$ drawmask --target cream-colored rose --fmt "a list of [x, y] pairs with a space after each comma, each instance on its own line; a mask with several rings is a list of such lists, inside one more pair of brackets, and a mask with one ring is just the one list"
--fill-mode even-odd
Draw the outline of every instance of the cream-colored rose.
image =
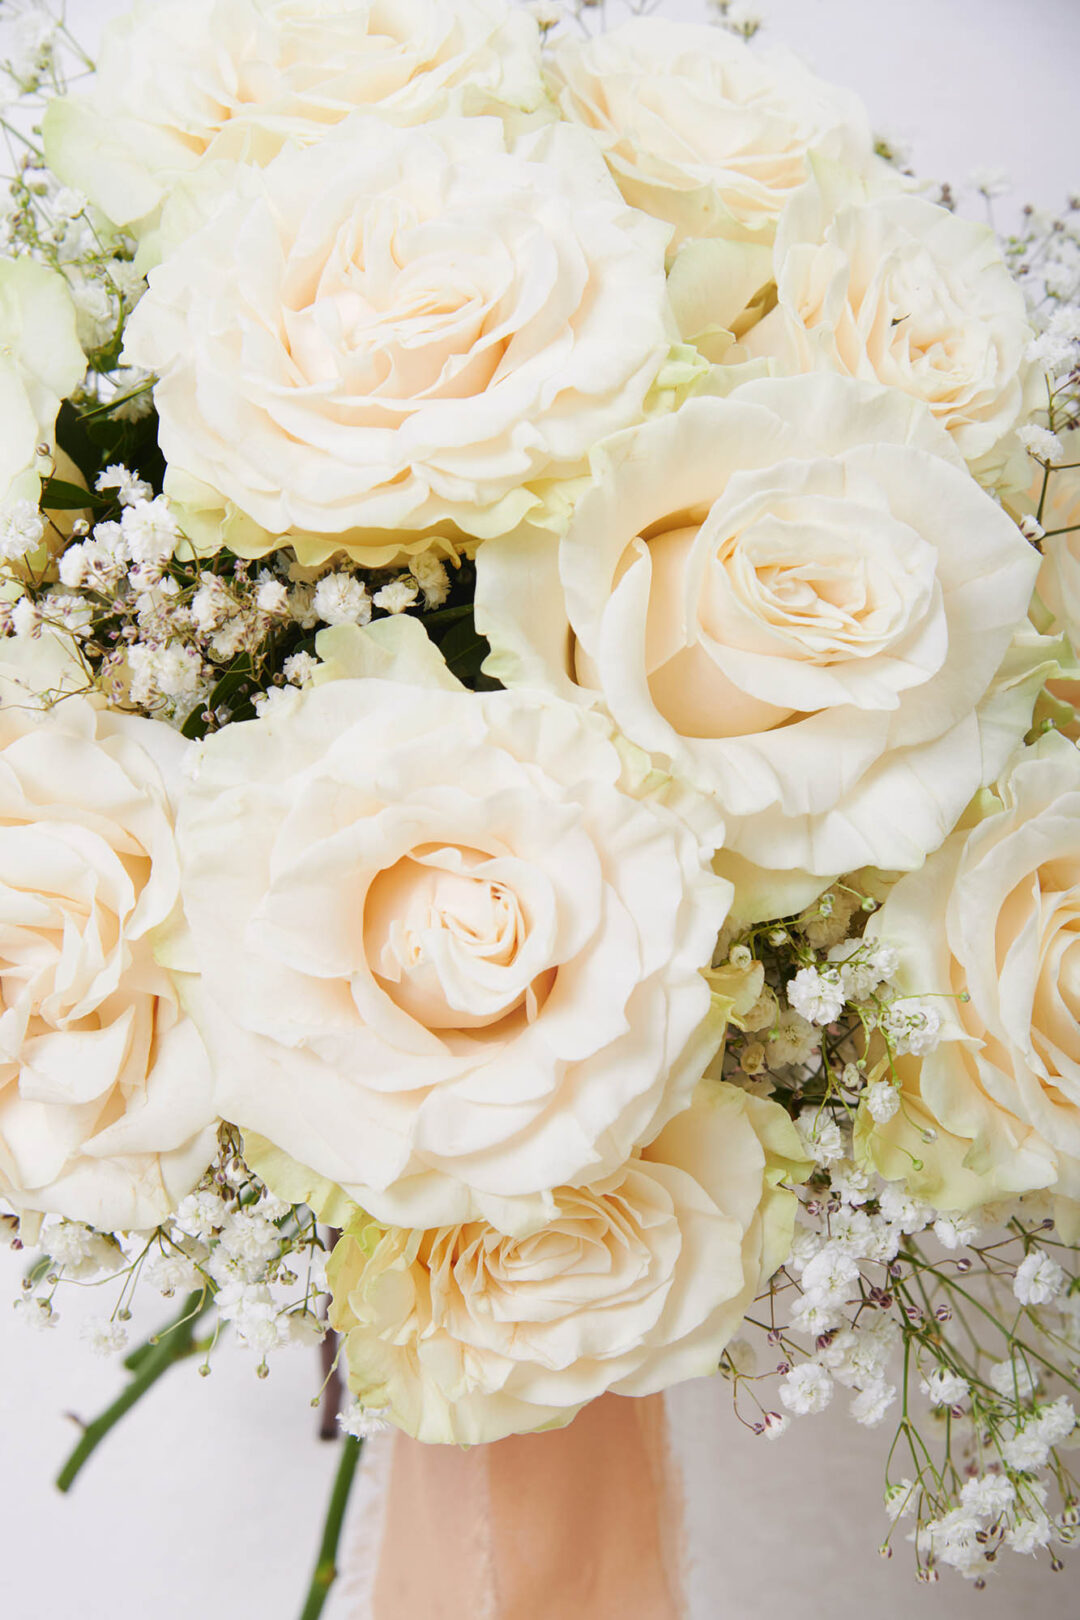
[[51, 102], [43, 125], [47, 156], [53, 170], [91, 199], [110, 220], [141, 235], [152, 223], [177, 182], [207, 161], [265, 163], [287, 143], [311, 143], [357, 110], [371, 110], [388, 123], [413, 126], [447, 115], [534, 108], [543, 100], [537, 25], [527, 13], [498, 0], [171, 0], [161, 5], [140, 4], [107, 27], [90, 89]]
[[423, 1441], [475, 1444], [568, 1421], [582, 1405], [607, 1390], [638, 1397], [716, 1370], [721, 1354], [761, 1286], [788, 1254], [793, 1228], [796, 1195], [780, 1184], [806, 1173], [796, 1132], [782, 1109], [717, 1081], [705, 1081], [692, 1106], [678, 1115], [640, 1157], [586, 1188], [556, 1188], [549, 1224], [520, 1237], [508, 1237], [478, 1221], [424, 1232], [382, 1228], [361, 1215], [338, 1241], [330, 1260], [331, 1322], [344, 1335], [349, 1385], [360, 1400]]
[[585, 126], [597, 141], [627, 202], [675, 226], [673, 247], [698, 237], [769, 245], [784, 203], [807, 178], [809, 154], [821, 148], [854, 161], [871, 159], [872, 147], [865, 110], [854, 94], [819, 80], [791, 55], [759, 53], [720, 29], [641, 17], [584, 42], [566, 36], [554, 47], [548, 69], [549, 81], [564, 117]]
[[[975, 790], [994, 776], [1027, 727], [1040, 678], [1009, 645], [1025, 618], [1038, 560], [1011, 521], [967, 474], [949, 438], [920, 404], [894, 392], [825, 374], [744, 384], [726, 399], [692, 398], [674, 414], [613, 437], [593, 458], [593, 485], [581, 496], [561, 544], [528, 529], [478, 552], [477, 621], [496, 651], [486, 667], [507, 684], [546, 684], [566, 696], [598, 693], [624, 734], [718, 801], [727, 822], [726, 848], [781, 881], [804, 872], [823, 878], [864, 866], [912, 869], [946, 836]], [[794, 891], [764, 916], [802, 905]]]
[[917, 196], [889, 191], [878, 196], [858, 177], [822, 163], [813, 180], [793, 197], [779, 222], [774, 253], [778, 306], [746, 337], [746, 348], [755, 356], [773, 356], [789, 371], [829, 370], [892, 387], [923, 401], [950, 435], [964, 458], [984, 483], [999, 483], [1018, 444], [1014, 435], [1045, 395], [1041, 375], [1024, 357], [1032, 337], [1022, 294], [1007, 268], [993, 231]]
[[31, 259], [0, 257], [0, 418], [4, 427], [0, 439], [0, 509], [10, 510], [21, 501], [37, 507], [43, 474], [51, 470], [48, 458], [37, 456], [39, 445], [55, 451], [55, 422], [60, 403], [82, 380], [87, 365], [76, 336], [76, 313], [66, 284], [59, 273]]
[[187, 532], [203, 544], [258, 556], [287, 536], [304, 562], [319, 562], [340, 548], [374, 565], [430, 543], [409, 536], [442, 523], [471, 535], [501, 534], [539, 504], [528, 483], [578, 469], [596, 439], [642, 416], [643, 401], [669, 348], [661, 226], [624, 206], [586, 135], [559, 124], [507, 151], [495, 119], [445, 120], [424, 130], [395, 130], [359, 117], [312, 148], [284, 153], [265, 169], [240, 171], [241, 188], [157, 270], [127, 329], [127, 357], [161, 376], [155, 392], [169, 493], [185, 507]]
[[[419, 1227], [483, 1216], [515, 1228], [549, 1206], [550, 1188], [606, 1176], [686, 1102], [719, 1041], [721, 1024], [704, 978], [731, 893], [709, 868], [719, 830], [710, 814], [696, 833], [651, 778], [639, 784], [601, 719], [540, 695], [467, 692], [449, 675], [414, 619], [351, 633], [360, 677], [331, 680], [257, 721], [229, 726], [206, 742], [178, 824], [185, 900], [204, 986], [196, 1008], [216, 1069], [221, 1113], [339, 1185], [378, 1219]], [[394, 666], [380, 650], [420, 644]], [[333, 632], [319, 643], [330, 653], [351, 638]], [[382, 667], [390, 680], [360, 673]]]
[[[154, 958], [154, 932], [173, 920], [180, 887], [170, 804], [185, 743], [165, 724], [109, 712], [98, 699], [78, 694], [74, 661], [58, 642], [42, 641], [0, 643], [0, 1060], [0, 1194], [19, 1209], [53, 1212], [109, 1230], [146, 1228], [159, 1223], [200, 1178], [215, 1150], [215, 1122], [206, 1056], [194, 1026], [180, 1009], [173, 983]], [[71, 692], [47, 710], [35, 706], [31, 692]]]
[[887, 1125], [862, 1117], [858, 1133], [863, 1153], [886, 1177], [906, 1180], [939, 1208], [955, 1210], [1044, 1187], [1075, 1201], [1080, 1195], [1080, 753], [1073, 742], [1050, 734], [1018, 755], [975, 825], [952, 835], [920, 872], [907, 875], [893, 890], [867, 930], [901, 949], [901, 965], [895, 980], [907, 994], [933, 994], [944, 1021], [942, 1043], [923, 1059], [900, 1058], [903, 1107]]
[[[1069, 466], [1060, 471], [1051, 469], [1042, 506], [1042, 527], [1048, 532], [1041, 542], [1043, 562], [1038, 579], [1038, 593], [1055, 626], [1066, 634], [1074, 649], [1080, 657], [1080, 469]], [[1044, 477], [1041, 471], [1034, 485], [1034, 507], [1038, 506]]]

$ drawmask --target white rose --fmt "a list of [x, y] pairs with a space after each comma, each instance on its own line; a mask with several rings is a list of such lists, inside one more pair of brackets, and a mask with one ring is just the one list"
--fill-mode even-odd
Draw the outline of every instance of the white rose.
[[809, 154], [822, 147], [838, 155], [870, 161], [871, 143], [865, 110], [855, 94], [819, 80], [796, 58], [783, 53], [763, 54], [716, 28], [641, 17], [586, 41], [563, 38], [552, 51], [548, 78], [564, 117], [588, 128], [600, 146], [627, 202], [675, 226], [674, 246], [698, 237], [770, 244], [786, 199], [807, 179]]
[[793, 1231], [796, 1195], [779, 1184], [805, 1173], [797, 1136], [783, 1109], [720, 1082], [705, 1081], [692, 1105], [674, 1119], [640, 1157], [587, 1188], [556, 1188], [549, 1224], [520, 1237], [508, 1237], [477, 1221], [425, 1232], [381, 1228], [360, 1215], [341, 1237], [329, 1261], [333, 1325], [344, 1334], [349, 1385], [361, 1401], [423, 1441], [475, 1444], [568, 1421], [581, 1406], [605, 1391], [641, 1397], [688, 1378], [711, 1374], [760, 1287], [787, 1255]]
[[504, 107], [534, 108], [543, 100], [537, 25], [528, 14], [497, 0], [257, 0], [167, 0], [163, 5], [140, 5], [107, 26], [90, 90], [52, 101], [45, 116], [44, 135], [50, 167], [94, 202], [112, 222], [143, 234], [178, 181], [206, 161], [265, 163], [287, 143], [311, 143], [357, 110], [369, 109], [391, 124], [416, 125], [447, 114], [490, 112]]
[[774, 892], [783, 878], [809, 873], [816, 893], [824, 877], [868, 865], [908, 870], [941, 842], [979, 785], [993, 777], [1028, 726], [1040, 675], [1011, 667], [997, 679], [1030, 597], [1038, 560], [1009, 518], [967, 475], [948, 437], [921, 406], [894, 391], [822, 375], [746, 383], [725, 399], [694, 398], [673, 414], [611, 438], [593, 457], [593, 479], [559, 545], [528, 530], [478, 552], [477, 622], [496, 650], [486, 668], [508, 684], [545, 682], [567, 697], [584, 687], [600, 694], [624, 734], [718, 800], [727, 824], [726, 848], [773, 874], [775, 911], [797, 909]]
[[71, 656], [45, 636], [39, 642], [0, 643], [0, 755], [4, 763], [0, 814], [0, 1193], [19, 1209], [53, 1212], [108, 1230], [155, 1226], [198, 1181], [214, 1152], [216, 1127], [206, 1057], [194, 1026], [180, 1011], [172, 981], [154, 959], [154, 932], [173, 920], [180, 886], [168, 794], [186, 744], [165, 724], [109, 712], [93, 697], [65, 695], [49, 711], [34, 707], [25, 688], [69, 692], [77, 681]]
[[584, 133], [552, 125], [508, 154], [495, 119], [445, 120], [424, 130], [393, 131], [359, 116], [317, 146], [283, 154], [265, 169], [240, 171], [241, 188], [155, 272], [127, 330], [127, 355], [161, 376], [155, 392], [169, 492], [185, 506], [188, 532], [210, 546], [224, 542], [243, 555], [263, 554], [287, 534], [303, 562], [320, 562], [341, 548], [375, 565], [430, 544], [402, 534], [452, 522], [467, 534], [501, 534], [539, 504], [527, 483], [578, 469], [595, 439], [637, 418], [669, 345], [662, 228], [624, 205]]
[[[1052, 733], [1018, 755], [975, 827], [955, 832], [920, 872], [907, 875], [893, 890], [866, 930], [901, 948], [901, 963], [894, 981], [905, 993], [935, 994], [944, 1023], [940, 1045], [920, 1061], [900, 1057], [901, 1110], [882, 1125], [863, 1118], [859, 1130], [865, 1154], [890, 1178], [907, 1180], [915, 1193], [941, 1208], [960, 1210], [1038, 1188], [1051, 1188], [1072, 1200], [1080, 1198], [1080, 755], [1075, 744]], [[926, 1126], [937, 1132], [929, 1145], [922, 1137]]]
[[0, 257], [0, 407], [4, 429], [0, 439], [0, 508], [12, 509], [19, 501], [38, 506], [42, 475], [49, 467], [35, 455], [40, 444], [55, 449], [55, 420], [61, 402], [81, 382], [87, 365], [77, 339], [75, 310], [66, 284], [61, 274], [34, 260]]
[[[415, 620], [395, 617], [370, 628], [324, 632], [320, 649], [360, 649], [335, 668], [343, 677], [296, 695], [258, 721], [229, 726], [203, 744], [198, 775], [180, 814], [184, 898], [205, 983], [197, 1011], [216, 1067], [221, 1113], [342, 1187], [378, 1219], [416, 1227], [473, 1218], [534, 1219], [553, 1186], [606, 1176], [685, 1104], [720, 1038], [705, 978], [731, 891], [709, 868], [719, 831], [708, 816], [699, 835], [654, 793], [638, 800], [620, 784], [627, 767], [599, 719], [539, 695], [467, 692], [448, 674]], [[429, 662], [428, 685], [409, 682], [421, 654]], [[529, 1203], [522, 1217], [502, 1207], [516, 1198]], [[390, 679], [344, 677], [379, 667]]]
[[861, 179], [823, 165], [817, 176], [792, 199], [779, 223], [774, 253], [778, 307], [748, 334], [745, 347], [754, 356], [774, 355], [790, 371], [825, 369], [895, 388], [923, 401], [952, 437], [960, 453], [984, 482], [999, 482], [1017, 445], [1015, 433], [1045, 395], [1041, 375], [1024, 357], [1032, 337], [1022, 293], [1007, 268], [993, 231], [921, 198], [892, 191], [876, 196]]

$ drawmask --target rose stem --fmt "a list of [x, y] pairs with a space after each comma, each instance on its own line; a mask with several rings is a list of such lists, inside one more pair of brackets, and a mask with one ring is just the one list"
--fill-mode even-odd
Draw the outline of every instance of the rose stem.
[[56, 1479], [57, 1488], [62, 1492], [68, 1491], [85, 1463], [112, 1428], [173, 1363], [192, 1352], [195, 1324], [209, 1306], [212, 1296], [210, 1290], [200, 1290], [189, 1295], [176, 1319], [151, 1340], [129, 1356], [128, 1363], [134, 1362], [135, 1373], [118, 1398], [95, 1419], [84, 1427], [81, 1437]]
[[307, 1595], [299, 1620], [316, 1620], [321, 1613], [330, 1589], [337, 1575], [336, 1556], [345, 1512], [353, 1479], [362, 1448], [363, 1442], [350, 1434], [342, 1437], [340, 1459], [324, 1523], [322, 1538]]

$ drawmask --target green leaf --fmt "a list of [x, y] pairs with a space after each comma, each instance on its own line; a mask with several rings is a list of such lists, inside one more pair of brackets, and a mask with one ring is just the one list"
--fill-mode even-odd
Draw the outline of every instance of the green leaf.
[[[201, 739], [206, 733], [207, 726], [203, 718], [204, 713], [228, 704], [230, 699], [241, 692], [245, 685], [252, 681], [254, 674], [249, 654], [242, 652], [216, 683], [207, 700], [188, 715], [181, 729], [182, 735], [191, 740]], [[245, 700], [240, 709], [233, 712], [233, 719], [249, 717], [254, 711], [245, 693]]]
[[48, 511], [79, 510], [95, 506], [104, 506], [109, 504], [108, 499], [78, 485], [55, 478], [49, 478], [43, 486], [41, 498], [41, 509]]

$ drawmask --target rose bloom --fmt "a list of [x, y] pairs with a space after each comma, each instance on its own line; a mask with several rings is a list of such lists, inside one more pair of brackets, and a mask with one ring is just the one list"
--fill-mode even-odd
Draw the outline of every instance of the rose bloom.
[[785, 201], [808, 178], [810, 153], [819, 149], [869, 161], [872, 147], [865, 110], [856, 95], [818, 79], [793, 56], [761, 53], [716, 28], [643, 17], [584, 41], [563, 37], [552, 49], [548, 72], [551, 87], [564, 117], [587, 127], [598, 143], [627, 202], [675, 226], [673, 248], [691, 238], [716, 238], [770, 244]]
[[331, 1323], [344, 1337], [349, 1386], [360, 1400], [422, 1441], [474, 1444], [569, 1421], [581, 1406], [605, 1391], [640, 1397], [689, 1378], [711, 1374], [757, 1292], [790, 1251], [796, 1196], [779, 1183], [805, 1174], [798, 1136], [783, 1109], [719, 1081], [704, 1081], [691, 1107], [680, 1113], [639, 1157], [585, 1188], [556, 1188], [548, 1224], [513, 1238], [477, 1221], [422, 1232], [382, 1228], [360, 1214], [339, 1240], [330, 1258]]
[[[866, 931], [898, 947], [902, 960], [895, 981], [907, 994], [934, 994], [944, 1022], [942, 1043], [922, 1060], [898, 1059], [903, 1086], [901, 1110], [884, 1126], [862, 1117], [858, 1132], [864, 1153], [886, 1177], [903, 1179], [940, 1209], [958, 1210], [1035, 1189], [1050, 1188], [1071, 1200], [1080, 1199], [1080, 753], [1071, 741], [1050, 733], [1015, 757], [975, 826], [955, 832], [923, 868], [899, 881]], [[928, 1145], [922, 1135], [927, 1126], [937, 1133]]]
[[[1037, 586], [1039, 597], [1051, 617], [1054, 628], [1063, 632], [1080, 657], [1080, 469], [1069, 466], [1058, 472], [1051, 467], [1042, 514], [1042, 526], [1048, 533], [1041, 543], [1043, 559]], [[1044, 479], [1041, 469], [1032, 486], [1032, 507], [1037, 508]], [[1070, 448], [1068, 457], [1078, 459]]]
[[1032, 336], [1021, 291], [1006, 266], [993, 231], [921, 198], [890, 189], [877, 196], [861, 179], [829, 169], [793, 197], [779, 223], [774, 252], [778, 307], [748, 334], [745, 347], [755, 356], [773, 356], [789, 371], [825, 369], [896, 388], [925, 402], [979, 478], [989, 484], [1002, 480], [1010, 453], [1017, 450], [1016, 432], [1044, 396], [1042, 375], [1024, 357]]
[[669, 346], [662, 226], [624, 206], [586, 135], [562, 125], [549, 126], [507, 154], [497, 120], [446, 120], [425, 130], [393, 131], [360, 117], [312, 148], [284, 153], [264, 170], [241, 171], [242, 186], [150, 278], [150, 288], [127, 325], [126, 356], [160, 375], [155, 393], [169, 494], [185, 509], [187, 533], [209, 550], [225, 542], [240, 555], [262, 555], [287, 535], [304, 563], [320, 562], [340, 549], [375, 566], [431, 543], [405, 534], [448, 523], [473, 536], [503, 533], [540, 504], [527, 482], [579, 469], [594, 440], [636, 419]]
[[942, 841], [979, 785], [992, 778], [1027, 727], [1040, 679], [1009, 646], [1024, 618], [1039, 561], [1012, 522], [967, 474], [948, 436], [921, 405], [895, 392], [826, 375], [745, 383], [725, 399], [692, 398], [675, 413], [612, 438], [593, 457], [593, 476], [560, 543], [528, 528], [477, 553], [477, 623], [496, 649], [485, 667], [508, 685], [546, 685], [568, 697], [598, 694], [625, 735], [717, 800], [727, 822], [724, 861], [761, 917], [799, 908], [831, 876], [866, 865], [908, 870]]
[[58, 272], [33, 260], [0, 257], [0, 396], [3, 413], [3, 432], [0, 436], [0, 508], [26, 500], [36, 507], [39, 500], [42, 468], [36, 454], [39, 445], [55, 446], [55, 420], [61, 402], [82, 380], [87, 364], [77, 339], [75, 309], [65, 281]]
[[[599, 718], [540, 695], [468, 692], [446, 671], [415, 620], [400, 618], [377, 631], [325, 632], [319, 646], [359, 648], [333, 679], [254, 722], [231, 725], [207, 740], [179, 821], [183, 887], [204, 987], [197, 1009], [215, 1063], [222, 1114], [344, 1189], [378, 1219], [418, 1227], [479, 1217], [516, 1224], [546, 1210], [551, 1188], [606, 1176], [686, 1102], [721, 1036], [705, 978], [731, 890], [709, 867], [720, 829], [702, 804], [636, 776]], [[346, 667], [361, 675], [378, 666], [394, 678], [347, 678]], [[403, 661], [380, 662], [388, 645], [403, 649]], [[513, 1215], [508, 1200], [524, 1200], [525, 1216]]]
[[95, 697], [64, 695], [48, 710], [34, 706], [34, 693], [71, 691], [79, 679], [73, 660], [53, 638], [6, 643], [0, 663], [0, 754], [4, 763], [0, 862], [0, 1194], [20, 1210], [54, 1212], [108, 1231], [152, 1227], [197, 1183], [214, 1153], [216, 1130], [208, 1065], [196, 1029], [181, 1011], [172, 981], [154, 958], [155, 932], [174, 924], [180, 886], [169, 799], [186, 744], [165, 724], [111, 712]]
[[368, 109], [390, 124], [414, 126], [444, 115], [536, 108], [543, 99], [537, 25], [526, 12], [494, 0], [264, 0], [165, 0], [164, 4], [140, 5], [107, 25], [90, 90], [51, 101], [43, 124], [48, 162], [67, 184], [77, 187], [116, 224], [143, 234], [176, 184], [206, 161], [265, 163], [287, 143], [311, 143], [357, 110]]

